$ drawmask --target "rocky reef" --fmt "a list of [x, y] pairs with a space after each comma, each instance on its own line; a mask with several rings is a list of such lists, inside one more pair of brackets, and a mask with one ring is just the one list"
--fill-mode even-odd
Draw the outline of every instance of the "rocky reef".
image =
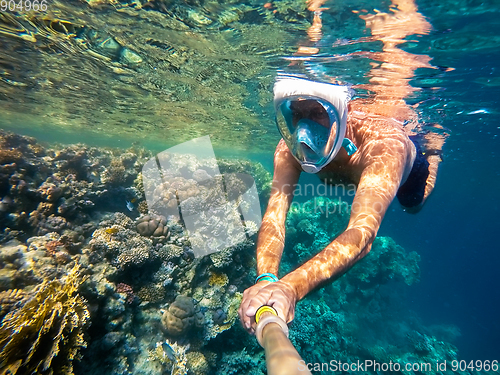
[[[239, 240], [205, 256], [194, 253], [192, 236], [178, 210], [185, 214], [209, 207], [210, 214], [199, 215], [197, 223], [204, 239], [219, 233], [234, 236], [234, 226], [212, 219], [226, 215], [231, 206], [220, 201], [221, 197], [246, 209], [240, 198], [250, 185], [245, 176], [252, 176], [262, 207], [268, 200], [271, 176], [260, 164], [239, 160], [216, 160], [221, 176], [214, 177], [207, 165], [190, 156], [170, 161], [177, 167], [161, 184], [152, 184], [142, 167], [154, 155], [142, 149], [117, 150], [77, 145], [44, 147], [31, 138], [0, 131], [0, 347], [0, 372], [52, 374], [265, 374], [263, 352], [254, 338], [244, 332], [236, 317], [242, 293], [255, 279], [255, 231], [258, 224], [248, 220]], [[456, 359], [457, 351], [445, 336], [450, 329], [433, 330], [425, 327], [401, 303], [405, 290], [419, 279], [418, 253], [406, 251], [389, 238], [377, 238], [369, 255], [342, 278], [311, 295], [297, 306], [296, 318], [290, 327], [290, 337], [306, 361], [365, 360], [408, 362], [414, 360], [442, 361]], [[288, 271], [320, 249], [346, 226], [349, 215], [348, 208], [327, 217], [322, 208], [340, 207], [340, 203], [321, 198], [314, 203], [318, 211], [291, 210], [287, 220], [288, 232], [282, 272]], [[148, 192], [157, 197], [153, 208], [146, 203]]]
[[[147, 208], [141, 166], [154, 155], [142, 150], [111, 150], [80, 145], [44, 147], [31, 138], [0, 131], [2, 163], [0, 169], [1, 204], [0, 209], [0, 272], [2, 369], [15, 373], [102, 373], [103, 369], [114, 374], [144, 373], [155, 370], [183, 374], [191, 367], [207, 373], [217, 362], [217, 354], [201, 352], [210, 340], [234, 325], [242, 291], [255, 275], [253, 261], [255, 230], [235, 245], [204, 257], [194, 257], [189, 235], [181, 220], [174, 216], [165, 217]], [[221, 173], [240, 172], [255, 176], [260, 198], [265, 201], [269, 193], [271, 177], [260, 165], [246, 161], [218, 160]], [[201, 178], [200, 165], [192, 157], [176, 161], [184, 176], [172, 176], [176, 195], [193, 194], [187, 190]], [[228, 175], [225, 186], [239, 186], [238, 181]], [[35, 314], [30, 311], [38, 304], [45, 306]], [[30, 315], [34, 316], [28, 323], [21, 319]], [[206, 193], [210, 191], [207, 186], [200, 188]], [[40, 343], [53, 342], [50, 347]]]

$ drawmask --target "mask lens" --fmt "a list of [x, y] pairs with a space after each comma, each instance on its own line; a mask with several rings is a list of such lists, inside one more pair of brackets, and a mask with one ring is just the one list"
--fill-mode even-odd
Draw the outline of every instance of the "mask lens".
[[336, 139], [338, 120], [337, 112], [334, 106], [324, 100], [313, 98], [295, 98], [293, 99], [287, 99], [280, 103], [277, 107], [276, 121], [281, 134], [288, 147], [300, 162], [322, 166], [328, 159], [335, 145]]

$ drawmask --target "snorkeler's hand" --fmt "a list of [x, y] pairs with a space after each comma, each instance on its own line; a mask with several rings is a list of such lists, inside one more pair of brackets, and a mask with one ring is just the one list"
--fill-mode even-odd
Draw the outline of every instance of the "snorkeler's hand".
[[238, 312], [241, 321], [243, 325], [248, 332], [253, 334], [255, 331], [255, 314], [259, 307], [263, 305], [272, 306], [277, 312], [279, 317], [288, 323], [293, 320], [296, 301], [296, 294], [293, 288], [283, 281], [272, 282], [266, 281], [261, 281], [244, 291], [242, 301]]

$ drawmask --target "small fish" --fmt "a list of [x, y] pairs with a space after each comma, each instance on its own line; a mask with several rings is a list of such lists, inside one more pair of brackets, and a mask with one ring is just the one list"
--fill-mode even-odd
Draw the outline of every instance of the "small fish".
[[105, 232], [109, 234], [114, 234], [118, 233], [119, 229], [115, 227], [113, 227], [105, 229]]
[[175, 361], [176, 359], [175, 352], [168, 342], [162, 342], [164, 343], [159, 343], [156, 345], [160, 344], [161, 345], [163, 350], [166, 355], [171, 361]]
[[478, 109], [480, 110], [472, 111], [467, 113], [468, 115], [479, 114], [489, 114], [490, 112], [486, 109]]
[[133, 211], [135, 207], [134, 206], [132, 202], [127, 200], [126, 201], [126, 206], [129, 211]]

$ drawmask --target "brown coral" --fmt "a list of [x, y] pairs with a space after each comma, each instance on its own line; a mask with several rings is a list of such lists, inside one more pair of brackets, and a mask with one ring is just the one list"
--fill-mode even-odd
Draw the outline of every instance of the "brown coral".
[[105, 171], [103, 178], [103, 182], [112, 186], [119, 186], [124, 184], [126, 179], [126, 170], [121, 160], [117, 159], [112, 159], [108, 167]]
[[143, 301], [147, 301], [155, 303], [157, 302], [161, 302], [164, 298], [165, 294], [165, 290], [164, 289], [161, 285], [158, 285], [151, 283], [144, 286], [138, 291], [138, 295], [141, 300]]
[[5, 164], [18, 162], [22, 160], [23, 156], [22, 152], [18, 150], [14, 149], [4, 149], [0, 150], [0, 164]]
[[57, 240], [53, 240], [51, 241], [50, 241], [45, 244], [45, 248], [47, 249], [47, 253], [52, 256], [55, 256], [56, 253], [62, 249], [60, 248], [65, 246], [64, 245], [61, 241]]
[[134, 295], [133, 289], [130, 285], [123, 283], [118, 283], [116, 287], [116, 291], [119, 293], [121, 293], [126, 294], [127, 298], [126, 300], [128, 304], [132, 304], [135, 298], [135, 293]]
[[193, 299], [189, 297], [181, 295], [178, 295], [167, 311], [166, 310], [162, 317], [162, 322], [168, 334], [175, 336], [179, 336], [190, 331], [197, 326], [201, 326], [203, 322], [203, 315], [197, 310]]
[[58, 200], [61, 196], [63, 192], [61, 188], [52, 183], [45, 181], [38, 189], [37, 191], [39, 195], [40, 195], [42, 199], [48, 202], [54, 202]]
[[138, 233], [144, 236], [156, 236], [154, 237], [164, 236], [169, 237], [169, 230], [167, 226], [165, 217], [158, 215], [146, 215], [138, 219], [137, 224], [137, 229]]
[[57, 280], [45, 281], [35, 289], [25, 301], [22, 307], [11, 311], [4, 317], [0, 329], [0, 373], [21, 374], [46, 374], [57, 373], [73, 374], [72, 361], [77, 357], [79, 349], [86, 346], [83, 336], [83, 331], [89, 320], [89, 313], [85, 301], [76, 293], [81, 281], [77, 265], [68, 274], [64, 281]]
[[58, 264], [63, 264], [67, 263], [71, 260], [71, 256], [68, 254], [66, 249], [64, 243], [58, 240], [54, 240], [50, 241], [45, 244], [45, 248], [47, 249], [47, 254], [54, 258]]

